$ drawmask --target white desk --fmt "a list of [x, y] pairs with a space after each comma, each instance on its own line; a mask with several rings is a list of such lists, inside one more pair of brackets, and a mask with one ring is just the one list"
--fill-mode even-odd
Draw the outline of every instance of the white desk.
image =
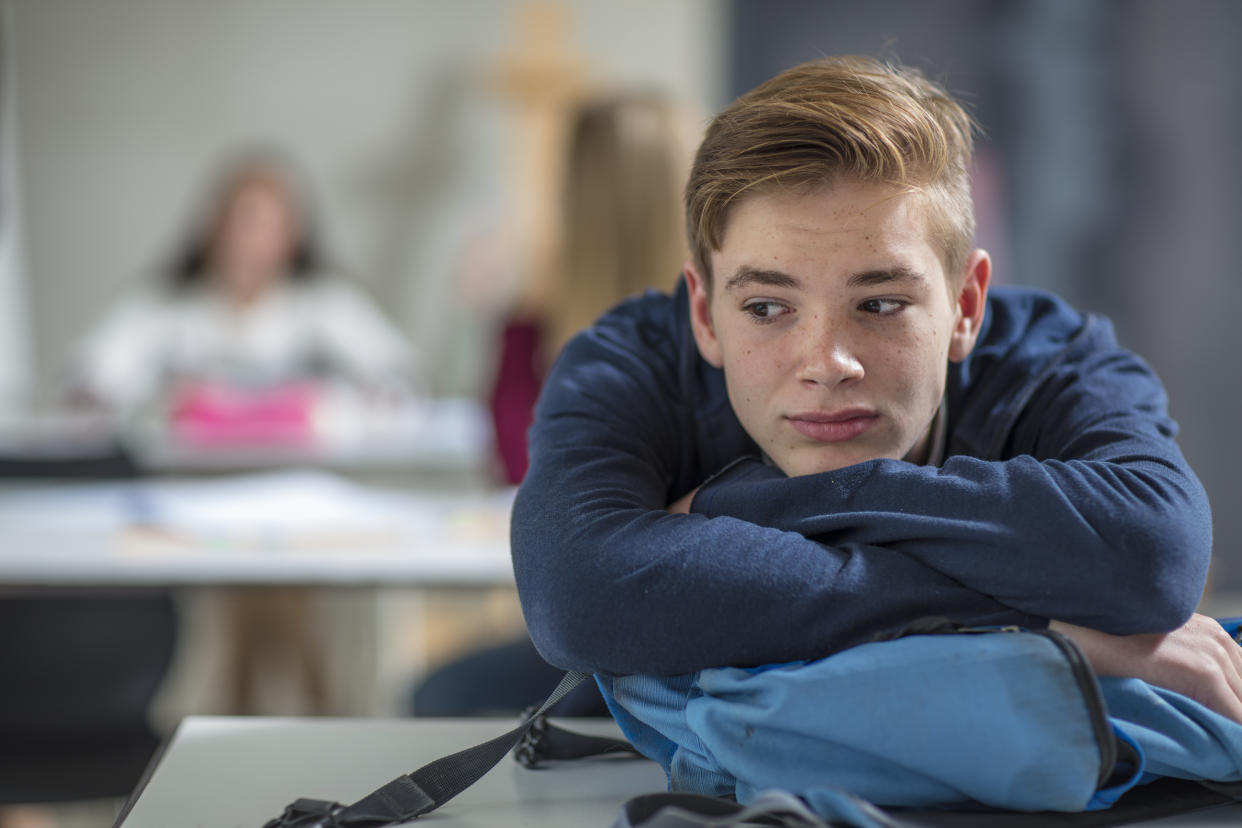
[[[443, 720], [252, 719], [219, 717], [190, 717], [182, 722], [133, 807], [118, 825], [123, 828], [166, 828], [185, 825], [200, 828], [258, 828], [298, 797], [355, 801], [383, 784], [438, 757], [478, 743], [509, 730], [515, 722], [507, 719]], [[664, 773], [656, 763], [643, 760], [606, 759], [571, 763], [538, 771], [526, 770], [507, 756], [486, 776], [435, 813], [419, 821], [449, 828], [523, 826], [534, 828], [610, 826], [621, 804], [631, 796], [665, 789]], [[619, 733], [611, 720], [573, 723], [574, 729], [612, 735]]]
[[164, 479], [0, 489], [0, 584], [27, 586], [117, 586], [226, 584], [385, 585], [508, 584], [512, 582], [507, 529], [514, 490], [402, 490], [362, 486], [326, 471], [291, 471], [199, 479]]
[[[508, 550], [508, 514], [513, 491], [486, 492], [482, 473], [492, 452], [487, 414], [476, 402], [449, 399], [424, 401], [416, 416], [408, 412], [367, 429], [347, 430], [313, 447], [264, 450], [218, 447], [208, 450], [170, 444], [162, 431], [127, 435], [141, 467], [164, 474], [206, 471], [230, 476], [55, 485], [19, 480], [0, 482], [0, 586], [119, 586], [241, 584], [355, 585], [360, 584], [506, 584], [512, 581]], [[110, 445], [116, 425], [98, 415], [55, 411], [0, 419], [0, 448], [14, 456], [55, 458]], [[299, 464], [374, 474], [387, 472], [422, 481], [422, 490], [368, 488], [332, 473], [299, 470]], [[261, 468], [283, 470], [257, 474], [237, 473]]]
[[[260, 718], [190, 717], [181, 724], [119, 828], [165, 828], [184, 825], [199, 828], [257, 828], [299, 797], [353, 802], [387, 782], [434, 759], [505, 732], [514, 725], [509, 719], [429, 720], [264, 719]], [[415, 823], [460, 828], [508, 826], [602, 828], [611, 825], [622, 803], [632, 796], [665, 790], [664, 774], [656, 763], [643, 760], [607, 759], [565, 763], [537, 771], [526, 770], [506, 757], [486, 776], [436, 812]], [[1145, 825], [1220, 828], [1242, 824], [1242, 803], [1141, 823]], [[566, 725], [584, 732], [618, 735], [611, 720], [576, 720]]]

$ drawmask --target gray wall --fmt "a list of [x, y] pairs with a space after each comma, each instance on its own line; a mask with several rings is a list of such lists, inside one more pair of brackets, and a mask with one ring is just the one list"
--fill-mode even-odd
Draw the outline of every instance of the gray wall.
[[[136, 279], [150, 278], [178, 242], [222, 155], [241, 147], [265, 143], [285, 149], [302, 166], [316, 197], [318, 217], [331, 257], [365, 282], [411, 335], [426, 356], [433, 392], [470, 393], [488, 367], [482, 321], [461, 305], [452, 279], [464, 241], [498, 218], [504, 127], [499, 107], [480, 91], [479, 75], [508, 43], [521, 2], [509, 0], [5, 0], [10, 8], [28, 264], [29, 317], [36, 369], [44, 379], [62, 363], [73, 340], [107, 302]], [[706, 111], [718, 104], [719, 18], [728, 9], [709, 0], [617, 2], [610, 0], [567, 1], [571, 37], [602, 80], [657, 84]]]

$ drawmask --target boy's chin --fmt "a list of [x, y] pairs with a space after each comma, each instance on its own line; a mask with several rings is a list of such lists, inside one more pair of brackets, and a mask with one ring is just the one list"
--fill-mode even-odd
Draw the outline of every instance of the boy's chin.
[[860, 450], [821, 450], [796, 451], [780, 457], [769, 454], [769, 460], [788, 477], [795, 477], [830, 472], [878, 459], [893, 459], [901, 455], [894, 452], [889, 453]]
[[814, 474], [836, 471], [875, 458], [864, 456], [857, 457], [842, 456], [838, 457], [795, 457], [772, 461], [788, 477], [808, 476]]

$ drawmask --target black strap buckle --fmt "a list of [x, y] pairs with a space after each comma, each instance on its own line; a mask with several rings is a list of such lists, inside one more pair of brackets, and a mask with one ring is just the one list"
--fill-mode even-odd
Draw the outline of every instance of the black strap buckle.
[[522, 712], [522, 721], [530, 719], [529, 725], [513, 750], [514, 757], [519, 764], [529, 769], [537, 769], [544, 758], [543, 745], [543, 740], [547, 731], [547, 725], [546, 714], [533, 715], [539, 710], [539, 705], [533, 705]]
[[299, 798], [287, 806], [281, 816], [267, 822], [262, 828], [341, 828], [337, 818], [346, 807], [340, 802], [303, 798]]

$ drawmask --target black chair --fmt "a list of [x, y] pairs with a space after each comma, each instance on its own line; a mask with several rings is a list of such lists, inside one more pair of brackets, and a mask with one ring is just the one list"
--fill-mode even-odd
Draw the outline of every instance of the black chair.
[[147, 722], [147, 710], [172, 658], [176, 623], [172, 600], [165, 594], [92, 595], [74, 590], [44, 595], [11, 595], [0, 598], [0, 656], [3, 660], [5, 677], [0, 683], [0, 803], [44, 802], [122, 796], [133, 790], [160, 741]]
[[[171, 592], [163, 589], [118, 590], [29, 588], [0, 591], [0, 745], [0, 805], [126, 796], [136, 785], [160, 741], [146, 720], [149, 705], [172, 660], [178, 622]], [[136, 467], [122, 451], [115, 450], [73, 458], [0, 457], [0, 477], [11, 483], [37, 478], [72, 480], [136, 477]]]

